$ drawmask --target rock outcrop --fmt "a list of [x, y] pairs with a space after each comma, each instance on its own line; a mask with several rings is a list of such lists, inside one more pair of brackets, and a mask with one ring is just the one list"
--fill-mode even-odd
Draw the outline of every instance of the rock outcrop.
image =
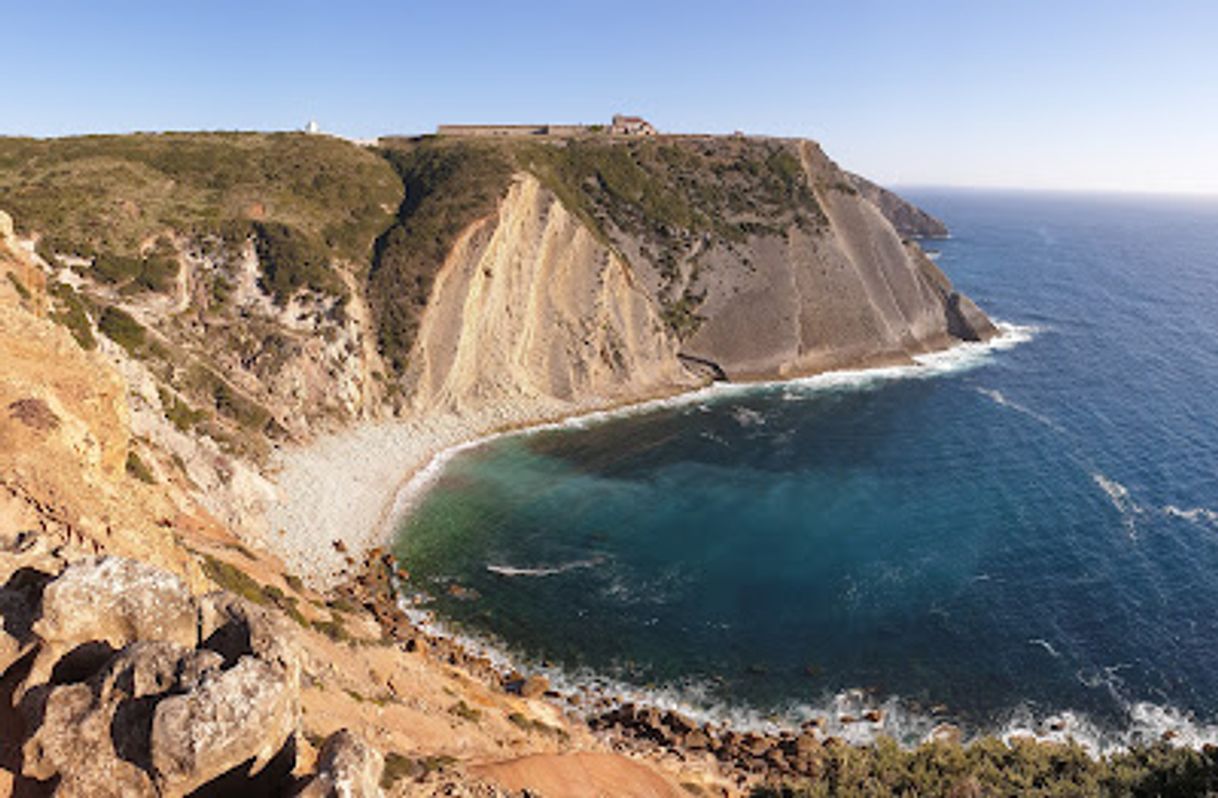
[[[15, 693], [24, 729], [21, 774], [34, 783], [53, 784], [56, 796], [183, 795], [208, 786], [252, 784], [272, 761], [291, 753], [299, 720], [300, 661], [282, 617], [226, 593], [215, 593], [196, 598], [178, 577], [145, 564], [113, 556], [76, 560], [56, 574], [25, 567], [15, 570], [0, 590], [1, 670], [21, 682]], [[287, 770], [272, 775], [282, 782]]]
[[437, 277], [412, 357], [416, 402], [421, 411], [459, 410], [495, 402], [576, 402], [592, 397], [622, 401], [694, 383], [677, 360], [677, 342], [665, 333], [655, 305], [638, 285], [629, 267], [530, 174], [518, 174], [494, 215], [471, 226], [458, 239]]
[[875, 205], [901, 236], [907, 238], [943, 238], [949, 235], [948, 228], [941, 220], [889, 190], [855, 173], [847, 173], [849, 179], [858, 192], [868, 201]]
[[317, 772], [300, 791], [297, 798], [380, 798], [383, 794], [379, 783], [384, 766], [384, 756], [347, 729], [341, 729], [326, 739], [318, 755]]

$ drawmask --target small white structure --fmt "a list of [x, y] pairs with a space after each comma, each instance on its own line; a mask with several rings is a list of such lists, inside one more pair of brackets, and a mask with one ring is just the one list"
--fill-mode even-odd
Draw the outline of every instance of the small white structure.
[[321, 132], [318, 124], [315, 120], [311, 120], [305, 125], [304, 131], [306, 134], [315, 135]]

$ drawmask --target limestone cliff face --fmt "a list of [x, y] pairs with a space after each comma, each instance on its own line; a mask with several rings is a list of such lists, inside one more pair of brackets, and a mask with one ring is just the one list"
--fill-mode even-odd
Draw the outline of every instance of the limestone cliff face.
[[950, 345], [955, 340], [977, 340], [994, 334], [993, 324], [966, 298], [955, 292], [947, 279], [914, 244], [904, 243], [878, 207], [847, 187], [844, 173], [810, 141], [797, 145], [806, 177], [827, 220], [827, 225], [811, 232], [792, 227], [782, 236], [755, 237], [750, 242], [751, 269], [712, 269], [705, 279], [707, 297], [700, 311], [706, 319], [684, 348], [687, 353], [717, 363], [730, 378], [763, 378], [799, 375], [832, 368], [908, 361], [910, 356]]
[[494, 215], [474, 223], [461, 234], [437, 277], [416, 344], [412, 374], [417, 409], [465, 410], [505, 401], [574, 402], [627, 400], [695, 383], [677, 359], [677, 341], [666, 331], [654, 304], [637, 284], [628, 264], [596, 239], [533, 175], [518, 174]]
[[948, 236], [949, 232], [945, 224], [939, 219], [922, 209], [905, 200], [897, 194], [857, 174], [848, 173], [849, 178], [858, 192], [881, 211], [901, 236], [909, 238], [942, 238]]

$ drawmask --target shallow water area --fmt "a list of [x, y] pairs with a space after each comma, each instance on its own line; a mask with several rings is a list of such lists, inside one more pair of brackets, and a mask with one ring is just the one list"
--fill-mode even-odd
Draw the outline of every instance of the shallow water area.
[[[1102, 746], [1155, 737], [1169, 728], [1187, 745], [1216, 740], [1218, 687], [1218, 432], [1218, 205], [1201, 201], [955, 192], [911, 196], [951, 225], [954, 238], [935, 243], [941, 267], [993, 317], [1011, 321], [998, 345], [970, 346], [922, 358], [917, 366], [831, 374], [785, 383], [719, 388], [630, 412], [497, 439], [448, 458], [403, 524], [395, 547], [445, 623], [561, 673], [682, 701], [686, 706], [759, 718], [826, 713], [834, 717], [884, 706], [883, 731], [912, 739], [944, 719], [977, 731], [1073, 734]], [[840, 731], [864, 736], [875, 729], [840, 723]]]

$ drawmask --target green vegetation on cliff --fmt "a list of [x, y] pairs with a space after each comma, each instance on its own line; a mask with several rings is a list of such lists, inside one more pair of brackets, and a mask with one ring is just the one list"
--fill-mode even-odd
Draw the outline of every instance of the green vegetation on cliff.
[[391, 169], [377, 155], [336, 138], [292, 133], [168, 133], [50, 139], [0, 138], [0, 196], [22, 232], [45, 235], [38, 251], [47, 258], [53, 252], [96, 258], [95, 273], [102, 281], [164, 291], [177, 272], [161, 244], [149, 257], [149, 243], [166, 233], [188, 236], [216, 235], [233, 241], [255, 236], [260, 245], [278, 255], [267, 278], [274, 295], [302, 286], [341, 294], [324, 262], [333, 257], [366, 264], [374, 240], [388, 225], [401, 197], [401, 185]]
[[406, 192], [395, 223], [378, 239], [368, 286], [368, 300], [376, 316], [381, 352], [395, 372], [404, 371], [435, 276], [460, 232], [472, 222], [492, 212], [509, 185], [513, 166], [506, 148], [491, 146], [450, 146], [438, 139], [396, 144], [382, 151], [399, 175]]
[[1058, 796], [1213, 796], [1218, 789], [1218, 750], [1209, 745], [1201, 751], [1158, 743], [1094, 759], [1078, 744], [1039, 743], [1029, 739], [1014, 739], [1010, 744], [988, 737], [965, 746], [943, 742], [928, 743], [911, 750], [901, 748], [889, 738], [870, 746], [826, 745], [820, 755], [820, 769], [817, 777], [768, 784], [753, 790], [753, 798], [796, 798], [888, 796], [954, 796], [960, 798], [1015, 796], [1046, 798]]
[[699, 255], [718, 247], [742, 251], [751, 237], [784, 237], [793, 227], [811, 233], [826, 227], [827, 220], [805, 176], [794, 144], [790, 141], [700, 137], [654, 140], [590, 136], [565, 140], [437, 138], [383, 140], [383, 154], [396, 169], [406, 189], [396, 223], [378, 240], [368, 293], [377, 318], [381, 351], [396, 373], [404, 370], [437, 272], [460, 232], [477, 219], [492, 213], [516, 172], [531, 172], [604, 243], [637, 267], [653, 268], [660, 276], [661, 317], [682, 338], [697, 330], [702, 293], [695, 287]]

